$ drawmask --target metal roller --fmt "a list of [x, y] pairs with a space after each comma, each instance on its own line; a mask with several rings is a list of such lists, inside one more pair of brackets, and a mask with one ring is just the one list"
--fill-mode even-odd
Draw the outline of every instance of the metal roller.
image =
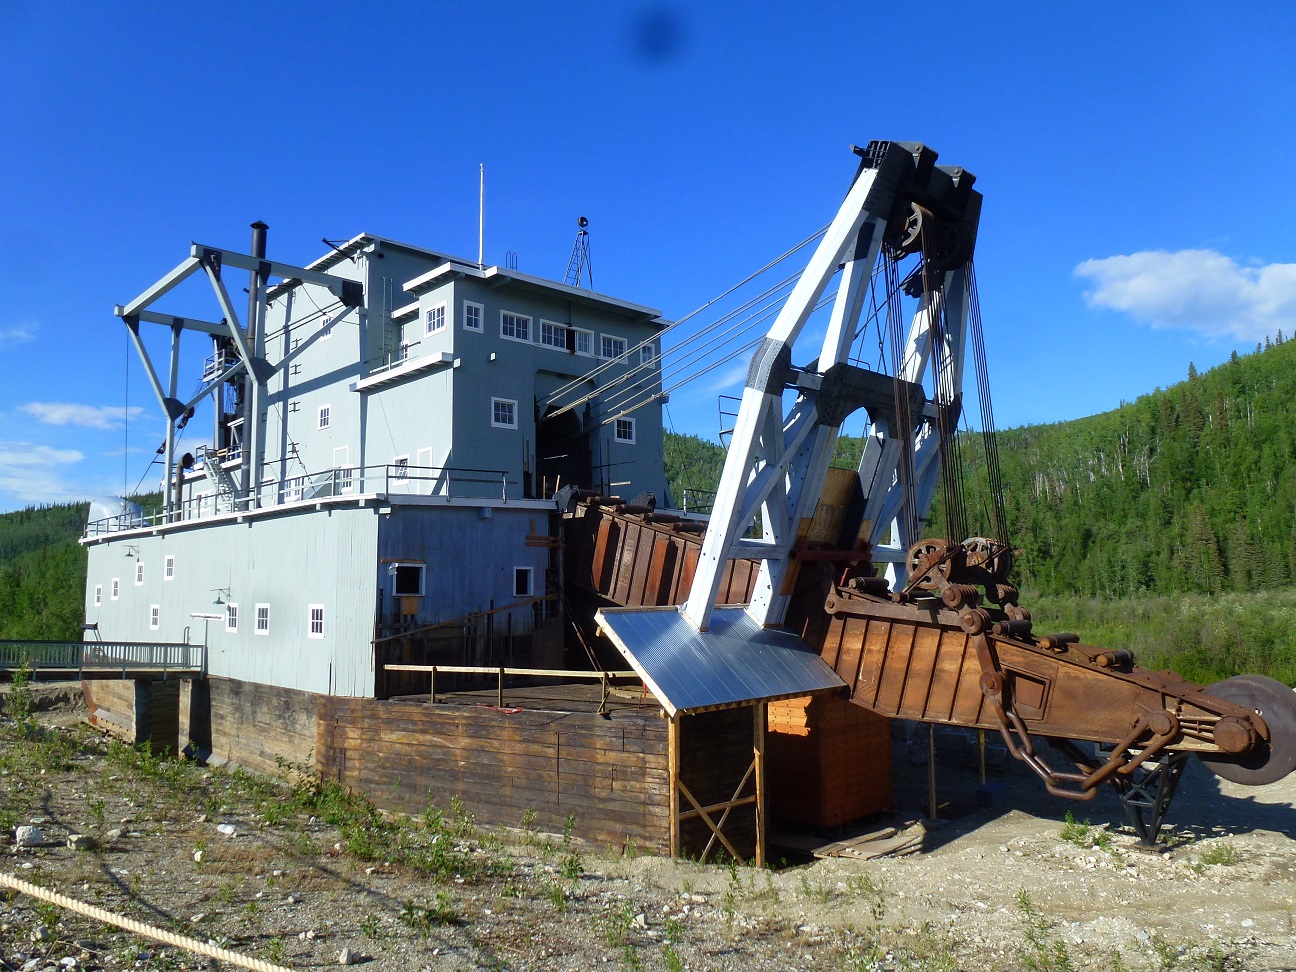
[[1202, 763], [1218, 777], [1240, 784], [1255, 786], [1278, 782], [1296, 769], [1296, 693], [1278, 681], [1258, 675], [1240, 675], [1219, 682], [1206, 689], [1207, 694], [1254, 711], [1268, 730], [1268, 740], [1262, 739], [1248, 752], [1236, 757], [1200, 756]]

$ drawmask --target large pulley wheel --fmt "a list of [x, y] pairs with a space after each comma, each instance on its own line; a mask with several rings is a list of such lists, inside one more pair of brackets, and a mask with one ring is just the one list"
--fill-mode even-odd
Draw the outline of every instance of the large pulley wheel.
[[[923, 590], [932, 591], [938, 589], [939, 585], [932, 575], [934, 562], [944, 555], [949, 545], [945, 539], [925, 539], [914, 544], [907, 553], [907, 566], [910, 579], [923, 576], [916, 586]], [[934, 571], [939, 573], [942, 578], [948, 579], [951, 569], [950, 560], [946, 559], [934, 566]]]
[[1008, 546], [983, 537], [975, 537], [965, 540], [963, 546], [968, 551], [966, 564], [970, 567], [982, 567], [997, 579], [1006, 582], [1012, 567], [1012, 552]]
[[1217, 683], [1205, 689], [1208, 694], [1256, 712], [1264, 721], [1269, 731], [1269, 742], [1260, 740], [1250, 752], [1234, 757], [1200, 756], [1202, 763], [1218, 777], [1238, 784], [1257, 786], [1276, 782], [1296, 770], [1296, 692], [1281, 683], [1267, 677], [1242, 674]]

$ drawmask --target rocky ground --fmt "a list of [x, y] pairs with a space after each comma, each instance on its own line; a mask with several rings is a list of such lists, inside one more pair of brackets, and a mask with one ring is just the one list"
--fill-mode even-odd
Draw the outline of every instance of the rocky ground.
[[[901, 812], [891, 821], [921, 849], [901, 857], [785, 863], [770, 870], [680, 862], [592, 847], [526, 826], [500, 834], [475, 827], [468, 807], [395, 820], [328, 786], [265, 780], [233, 771], [159, 761], [104, 739], [82, 726], [67, 697], [26, 723], [0, 723], [0, 870], [154, 925], [294, 968], [356, 963], [373, 972], [466, 969], [862, 970], [1283, 969], [1295, 968], [1296, 832], [1292, 781], [1250, 791], [1217, 782], [1194, 763], [1172, 814], [1177, 826], [1168, 852], [1140, 852], [1132, 836], [1108, 826], [1120, 818], [1119, 806], [1107, 797], [1071, 808], [1094, 826], [1064, 824], [1064, 806], [1015, 768], [1002, 774], [1006, 796], [996, 808], [973, 810], [975, 782], [962, 759], [941, 757], [942, 822], [925, 824]], [[208, 961], [18, 896], [0, 892], [0, 970], [197, 969]], [[918, 807], [925, 794], [925, 769], [906, 760], [902, 741], [897, 806]], [[87, 837], [80, 851], [67, 846], [72, 835]]]

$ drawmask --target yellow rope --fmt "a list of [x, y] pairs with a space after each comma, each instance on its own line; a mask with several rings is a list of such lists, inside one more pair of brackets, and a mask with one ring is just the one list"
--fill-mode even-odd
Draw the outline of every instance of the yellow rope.
[[145, 937], [215, 959], [259, 972], [291, 972], [284, 967], [280, 966], [147, 925], [134, 919], [118, 915], [21, 880], [9, 874], [0, 873], [0, 883], [29, 896], [37, 898], [98, 921], [115, 926]]

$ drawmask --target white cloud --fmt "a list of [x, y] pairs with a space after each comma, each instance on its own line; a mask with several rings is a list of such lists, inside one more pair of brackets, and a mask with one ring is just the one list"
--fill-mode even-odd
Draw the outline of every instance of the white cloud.
[[75, 449], [58, 449], [26, 442], [0, 441], [0, 493], [10, 493], [27, 502], [53, 502], [84, 498], [86, 489], [70, 487], [64, 483], [61, 474], [70, 466], [80, 462], [85, 456]]
[[51, 403], [33, 402], [18, 406], [19, 410], [46, 424], [61, 426], [73, 426], [103, 430], [119, 429], [125, 420], [137, 418], [144, 410], [139, 406], [93, 406], [74, 403], [56, 402]]
[[1084, 261], [1075, 268], [1075, 275], [1091, 284], [1085, 295], [1088, 306], [1119, 311], [1155, 328], [1180, 328], [1194, 330], [1212, 337], [1231, 337], [1254, 340], [1282, 328], [1289, 332], [1296, 328], [1296, 264], [1275, 263], [1259, 266], [1244, 266], [1217, 251], [1195, 249], [1175, 251], [1153, 250]]
[[39, 326], [31, 322], [26, 322], [6, 327], [0, 327], [0, 348], [8, 347], [28, 343], [34, 340]]

